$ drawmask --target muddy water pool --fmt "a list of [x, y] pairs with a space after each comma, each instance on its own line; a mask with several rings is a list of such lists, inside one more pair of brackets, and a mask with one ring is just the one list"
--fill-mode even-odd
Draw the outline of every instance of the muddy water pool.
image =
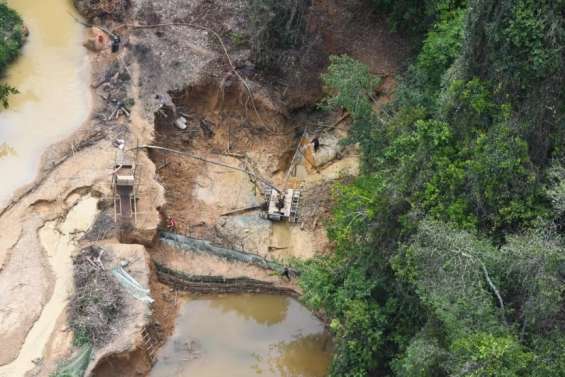
[[207, 296], [183, 298], [175, 326], [175, 331], [158, 353], [158, 360], [151, 373], [150, 377], [214, 377], [221, 376], [244, 377], [256, 376], [269, 377], [326, 377], [332, 353], [332, 342], [322, 323], [297, 301], [288, 297], [265, 295], [226, 295], [224, 296]]
[[42, 152], [50, 145], [64, 138], [85, 121], [90, 107], [89, 68], [85, 50], [82, 46], [84, 29], [68, 13], [75, 13], [71, 0], [7, 0], [8, 5], [18, 11], [30, 31], [29, 39], [25, 45], [21, 55], [9, 68], [4, 81], [18, 89], [20, 93], [9, 98], [10, 107], [6, 110], [0, 110], [0, 171], [2, 175], [2, 183], [0, 187], [0, 205], [5, 204], [15, 189], [29, 182], [35, 177]]

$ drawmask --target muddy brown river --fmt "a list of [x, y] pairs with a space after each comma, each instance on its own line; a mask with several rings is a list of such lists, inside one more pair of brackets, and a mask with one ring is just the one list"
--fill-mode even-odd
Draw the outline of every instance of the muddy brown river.
[[332, 352], [332, 342], [322, 323], [297, 301], [288, 297], [264, 295], [227, 295], [225, 296], [207, 296], [187, 298], [182, 302], [174, 333], [158, 353], [158, 360], [151, 373], [150, 377], [216, 377], [220, 376], [243, 377], [257, 376], [270, 377], [326, 377]]
[[0, 187], [0, 206], [5, 203], [17, 188], [32, 181], [37, 172], [42, 152], [50, 145], [64, 138], [85, 121], [90, 107], [89, 66], [85, 49], [82, 47], [84, 28], [72, 19], [68, 12], [75, 12], [71, 0], [8, 0], [8, 5], [19, 12], [30, 31], [30, 35], [20, 57], [9, 67], [5, 81], [18, 89], [20, 93], [9, 98], [10, 107], [6, 110], [0, 110], [0, 171], [2, 175], [2, 183]]

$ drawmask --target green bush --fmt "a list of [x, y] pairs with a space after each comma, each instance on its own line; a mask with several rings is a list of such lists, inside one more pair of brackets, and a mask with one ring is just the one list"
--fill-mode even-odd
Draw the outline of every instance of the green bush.
[[[23, 24], [22, 20], [18, 14], [4, 3], [0, 3], [0, 80], [10, 62], [11, 63], [18, 55], [23, 45], [24, 39], [22, 30]], [[17, 93], [16, 89], [10, 86], [0, 83], [0, 104], [3, 108], [8, 106], [8, 96]]]
[[462, 7], [466, 4], [467, 0], [370, 0], [376, 12], [380, 14], [387, 14], [389, 18], [389, 22], [393, 30], [398, 30], [412, 34], [419, 34], [424, 32], [439, 19], [443, 17], [447, 14]]
[[527, 368], [532, 359], [532, 354], [525, 351], [516, 339], [510, 336], [498, 336], [488, 333], [477, 333], [456, 341], [453, 348], [456, 355], [457, 361], [453, 367], [454, 371], [454, 375], [458, 375], [472, 377], [516, 377], [525, 375], [528, 371]]
[[372, 98], [378, 78], [371, 75], [366, 65], [346, 56], [331, 57], [329, 70], [322, 78], [330, 97], [321, 104], [327, 109], [344, 108], [352, 114], [353, 123], [349, 141], [361, 145], [363, 167], [361, 175], [353, 183], [335, 186], [335, 204], [327, 232], [335, 248], [334, 253], [305, 263], [301, 281], [306, 303], [326, 313], [336, 337], [336, 351], [330, 376], [395, 376], [399, 377], [458, 376], [563, 376], [562, 348], [564, 340], [565, 268], [563, 232], [565, 228], [565, 174], [562, 167], [565, 160], [565, 97], [564, 24], [565, 1], [491, 0], [447, 1], [373, 0], [381, 11], [386, 11], [397, 27], [424, 30], [421, 50], [401, 80], [394, 101], [378, 114], [374, 112]]

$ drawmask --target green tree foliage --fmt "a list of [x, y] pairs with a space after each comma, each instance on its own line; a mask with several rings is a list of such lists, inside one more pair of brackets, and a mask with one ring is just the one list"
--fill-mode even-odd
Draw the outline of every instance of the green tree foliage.
[[464, 338], [458, 339], [453, 346], [456, 362], [454, 369], [454, 375], [470, 377], [516, 377], [526, 375], [528, 366], [531, 360], [532, 355], [524, 350], [522, 346], [512, 336], [498, 336], [488, 333], [477, 333]]
[[523, 234], [509, 236], [506, 243], [496, 255], [496, 267], [501, 275], [501, 288], [507, 298], [509, 312], [514, 322], [519, 323], [522, 339], [528, 334], [535, 337], [552, 334], [563, 328], [563, 315], [565, 288], [564, 280], [565, 276], [565, 260], [564, 245], [562, 240], [549, 225], [543, 223], [540, 227], [529, 230]]
[[[20, 50], [23, 45], [24, 39], [22, 31], [22, 21], [18, 14], [3, 3], [0, 3], [0, 80], [8, 65], [18, 56]], [[0, 105], [4, 108], [8, 106], [8, 96], [17, 93], [16, 89], [6, 84], [0, 83]]]
[[562, 163], [557, 160], [554, 160], [548, 170], [547, 195], [551, 202], [554, 220], [562, 230], [565, 226], [565, 168]]
[[399, 377], [458, 376], [563, 376], [565, 331], [565, 223], [564, 114], [564, 71], [565, 1], [501, 0], [437, 1], [373, 0], [377, 10], [388, 11], [391, 21], [404, 30], [411, 24], [423, 31], [421, 49], [399, 84], [394, 101], [378, 114], [373, 111], [372, 98], [378, 80], [362, 63], [345, 56], [333, 57], [327, 73], [322, 77], [329, 96], [322, 104], [329, 109], [344, 108], [352, 114], [353, 124], [349, 141], [361, 144], [363, 173], [352, 183], [335, 187], [335, 206], [327, 232], [335, 247], [334, 254], [305, 263], [301, 281], [307, 303], [326, 314], [336, 335], [336, 352], [331, 376], [395, 376]]
[[448, 371], [444, 367], [448, 358], [449, 354], [439, 343], [437, 339], [424, 331], [413, 338], [401, 358], [397, 359], [392, 362], [392, 367], [395, 376], [402, 377], [443, 377], [448, 375]]
[[8, 99], [9, 95], [16, 94], [18, 93], [17, 89], [11, 86], [1, 83], [0, 84], [0, 105], [5, 108], [7, 108], [9, 104]]
[[565, 337], [563, 337], [562, 333], [557, 332], [548, 336], [541, 337], [536, 337], [533, 343], [534, 355], [534, 359], [531, 365], [530, 377], [562, 377], [565, 370], [565, 353], [561, 350], [565, 349]]
[[562, 149], [564, 128], [563, 107], [565, 100], [565, 66], [562, 53], [565, 42], [565, 22], [563, 16], [565, 9], [565, 2], [549, 0], [486, 1], [482, 0], [472, 0], [465, 32], [465, 40], [461, 62], [460, 73], [462, 79], [467, 80], [476, 77], [490, 84], [493, 97], [497, 103], [507, 102], [512, 108], [511, 124], [529, 143], [529, 153], [532, 161], [538, 165], [545, 165], [551, 156], [555, 157], [555, 149]]
[[369, 134], [374, 124], [374, 120], [373, 103], [371, 99], [374, 92], [380, 82], [380, 78], [374, 75], [370, 74], [367, 66], [346, 55], [340, 56], [330, 56], [330, 64], [327, 73], [322, 75], [322, 79], [327, 89], [335, 94], [326, 98], [322, 106], [329, 110], [333, 110], [343, 108], [351, 113], [355, 124], [353, 137], [362, 143], [370, 140]]
[[334, 209], [334, 219], [330, 227], [329, 237], [335, 242], [335, 253], [329, 257], [321, 257], [305, 264], [303, 278], [301, 284], [305, 291], [304, 300], [314, 308], [324, 310], [331, 319], [331, 327], [338, 337], [337, 350], [332, 369], [332, 376], [368, 376], [369, 371], [379, 368], [392, 358], [399, 344], [403, 344], [410, 339], [419, 324], [418, 317], [419, 305], [415, 297], [408, 294], [412, 288], [394, 279], [393, 271], [387, 261], [388, 255], [375, 252], [370, 243], [371, 231], [365, 226], [371, 221], [376, 221], [382, 215], [371, 211], [380, 197], [371, 190], [386, 190], [386, 184], [377, 177], [364, 177], [354, 185], [346, 185], [336, 188], [335, 195], [339, 203]]
[[494, 331], [502, 331], [503, 300], [497, 298], [499, 293], [488, 266], [489, 260], [495, 252], [494, 247], [489, 242], [478, 239], [468, 232], [459, 231], [443, 223], [425, 220], [420, 223], [418, 231], [412, 243], [406, 250], [395, 257], [395, 263], [398, 275], [413, 283], [423, 303], [434, 313], [434, 317], [441, 322], [449, 338], [456, 339], [471, 331], [487, 330]]

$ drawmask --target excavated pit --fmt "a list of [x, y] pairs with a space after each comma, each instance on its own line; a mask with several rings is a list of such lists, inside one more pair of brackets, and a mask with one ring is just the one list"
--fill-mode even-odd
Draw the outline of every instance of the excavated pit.
[[[309, 137], [304, 130], [313, 135], [339, 132], [334, 130], [327, 132], [323, 128], [332, 125], [338, 115], [307, 109], [288, 114], [283, 104], [273, 95], [268, 95], [266, 90], [255, 89], [255, 107], [249, 98], [247, 90], [233, 78], [234, 81], [209, 82], [171, 94], [178, 114], [187, 119], [187, 127], [183, 131], [174, 125], [173, 111], [169, 108], [156, 114], [154, 144], [252, 172], [251, 176], [243, 172], [208, 163], [181, 155], [159, 150], [150, 150], [149, 155], [157, 167], [159, 180], [165, 189], [166, 204], [160, 209], [164, 219], [170, 216], [176, 220], [177, 232], [191, 237], [208, 240], [216, 244], [256, 253], [272, 259], [308, 258], [327, 247], [327, 241], [319, 219], [296, 225], [286, 223], [274, 224], [260, 217], [260, 210], [252, 210], [226, 216], [233, 210], [262, 206], [267, 186], [260, 181], [267, 181], [280, 188], [302, 188], [307, 191], [325, 184], [325, 169], [332, 170], [333, 164], [351, 163], [343, 169], [335, 171], [330, 180], [340, 179], [342, 175], [355, 174], [357, 169], [354, 147], [335, 154], [319, 170], [307, 160], [297, 164], [287, 179], [287, 172], [296, 155], [299, 142], [308, 144]], [[329, 191], [318, 190], [317, 204], [326, 203]], [[262, 179], [253, 179], [253, 174], [259, 175]], [[313, 210], [320, 215], [326, 210]], [[338, 148], [337, 143], [327, 148]], [[346, 134], [342, 133], [337, 136], [341, 139]]]
[[[318, 46], [312, 50], [312, 61], [288, 65], [284, 79], [297, 78], [283, 83], [253, 83], [259, 78], [249, 76], [248, 88], [234, 75], [216, 41], [205, 31], [171, 27], [123, 31], [124, 53], [116, 55], [98, 51], [93, 58], [96, 83], [102, 83], [101, 77], [114, 76], [113, 66], [118, 67], [119, 74], [96, 89], [93, 119], [86, 128], [47, 154], [39, 179], [23, 191], [0, 214], [0, 222], [5, 230], [0, 246], [8, 251], [0, 254], [0, 264], [4, 267], [25, 255], [26, 263], [31, 259], [43, 263], [46, 256], [39, 252], [39, 238], [34, 236], [43, 222], [48, 222], [68, 204], [59, 202], [74, 190], [74, 201], [95, 187], [109, 197], [107, 180], [115, 153], [111, 143], [117, 138], [126, 138], [128, 143], [148, 143], [154, 130], [153, 143], [249, 170], [278, 186], [304, 188], [304, 213], [299, 224], [272, 223], [260, 217], [258, 210], [223, 216], [226, 212], [259, 204], [264, 200], [256, 180], [241, 172], [160, 151], [149, 151], [151, 162], [143, 152], [142, 187], [138, 222], [135, 229], [112, 225], [112, 210], [101, 200], [98, 217], [84, 237], [88, 242], [137, 243], [147, 246], [150, 259], [192, 276], [223, 276], [235, 279], [241, 276], [294, 288], [279, 276], [205, 256], [187, 256], [167, 249], [156, 241], [155, 222], [158, 218], [155, 207], [159, 207], [164, 227], [166, 216], [174, 216], [179, 233], [234, 249], [256, 253], [269, 259], [309, 258], [329, 249], [323, 225], [330, 203], [329, 188], [334, 181], [355, 174], [358, 168], [356, 148], [340, 149], [335, 143], [347, 133], [347, 121], [335, 126], [342, 114], [327, 114], [306, 109], [321, 97], [319, 75], [327, 63], [327, 53], [348, 53], [368, 64], [372, 72], [384, 74], [387, 94], [394, 86], [394, 74], [403, 55], [398, 38], [384, 31], [384, 23], [378, 23], [366, 12], [357, 12], [351, 20], [342, 0], [313, 2], [313, 12], [308, 29], [322, 37]], [[154, 361], [154, 353], [144, 348], [144, 337], [148, 337], [157, 349], [173, 332], [182, 295], [174, 288], [159, 281], [156, 265], [151, 262], [148, 283], [154, 300], [150, 320], [140, 318], [138, 327], [118, 339], [128, 343], [98, 355], [92, 372], [94, 376], [147, 376]], [[173, 21], [204, 23], [218, 30], [238, 31], [242, 23], [240, 2], [179, 1], [156, 3], [140, 0], [124, 16], [133, 23], [146, 24]], [[113, 108], [105, 98], [111, 96], [121, 100], [136, 99], [130, 118], [107, 122]], [[72, 333], [62, 331], [46, 347], [53, 352], [45, 361], [62, 360], [69, 356], [61, 341], [71, 342]], [[239, 68], [247, 64], [248, 53], [228, 44], [228, 50]], [[313, 153], [306, 145], [320, 131], [325, 149], [322, 154]], [[161, 99], [157, 97], [169, 88], [174, 107], [165, 107], [152, 117]], [[294, 162], [298, 143], [306, 147], [303, 160], [294, 167], [288, 183], [284, 176]], [[188, 120], [186, 130], [175, 128], [173, 114], [185, 116]], [[166, 203], [162, 205], [162, 189], [153, 180], [155, 174], [165, 188]], [[57, 319], [57, 328], [65, 328], [65, 317]], [[304, 51], [292, 51], [297, 62]], [[28, 313], [43, 305], [33, 304]], [[238, 69], [242, 75], [251, 74], [245, 69]], [[101, 19], [103, 25], [113, 27], [107, 20]], [[138, 253], [146, 255], [140, 245]]]
[[[307, 109], [288, 114], [280, 99], [261, 88], [253, 88], [254, 100], [250, 99], [248, 90], [233, 76], [218, 81], [209, 80], [169, 94], [175, 107], [163, 107], [155, 115], [154, 145], [181, 152], [185, 155], [152, 148], [147, 151], [155, 166], [158, 179], [165, 189], [165, 204], [160, 208], [162, 229], [167, 229], [167, 218], [172, 217], [176, 223], [176, 233], [217, 246], [255, 254], [259, 257], [284, 263], [292, 258], [310, 258], [318, 252], [324, 252], [328, 246], [323, 225], [330, 199], [329, 186], [343, 174], [331, 173], [328, 181], [324, 177], [324, 170], [342, 162], [344, 157], [356, 159], [355, 147], [336, 153], [318, 169], [306, 160], [297, 163], [297, 146], [308, 144], [306, 128], [313, 134], [331, 134], [340, 139], [347, 133], [333, 129], [328, 132], [323, 128], [333, 125], [342, 115]], [[185, 297], [182, 291], [206, 293], [273, 293], [294, 296], [298, 294], [295, 279], [290, 281], [275, 268], [271, 270], [203, 252], [193, 253], [155, 239], [148, 251], [153, 262], [151, 288], [155, 299], [153, 319], [162, 329], [155, 341], [160, 348], [173, 332], [180, 301], [176, 296]], [[260, 215], [266, 187], [264, 180], [278, 187], [303, 188], [308, 202], [303, 205], [307, 213], [300, 224], [272, 223]], [[107, 377], [112, 369], [123, 371], [124, 376], [145, 375], [152, 358], [138, 350], [133, 355], [115, 355], [100, 364], [93, 376]], [[174, 124], [178, 116], [186, 118], [186, 129], [180, 129]], [[355, 174], [357, 166], [353, 164], [343, 175]], [[202, 159], [239, 168], [233, 169], [206, 162]], [[235, 210], [250, 207], [255, 209], [224, 215]], [[287, 172], [294, 162], [294, 167], [287, 180]]]

